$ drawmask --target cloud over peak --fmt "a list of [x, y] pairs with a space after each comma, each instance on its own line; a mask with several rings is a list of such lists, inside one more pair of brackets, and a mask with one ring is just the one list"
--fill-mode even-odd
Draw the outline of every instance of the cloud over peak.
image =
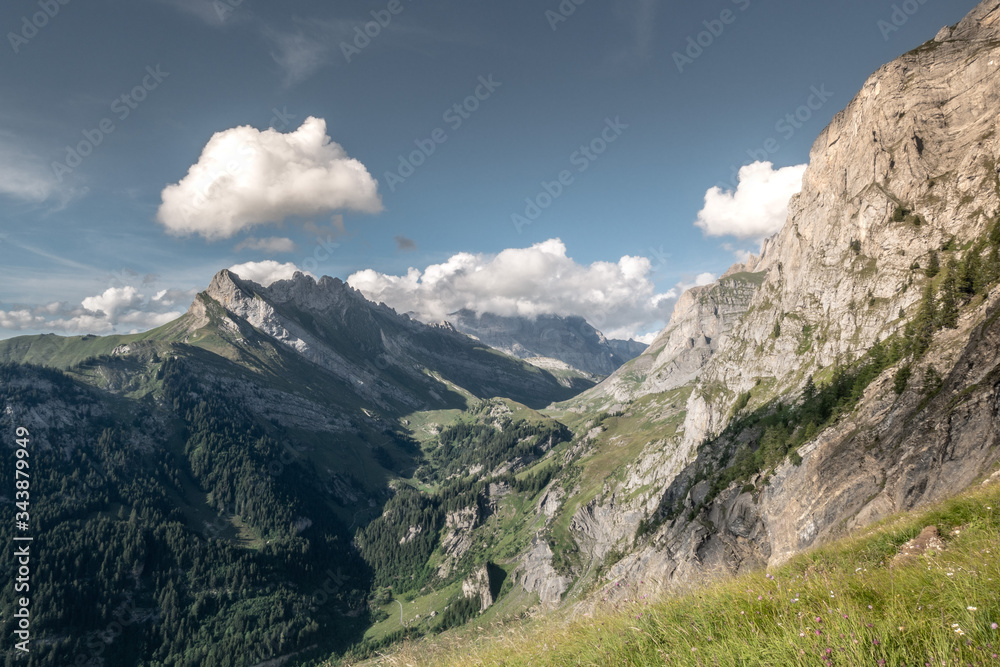
[[589, 265], [579, 264], [567, 255], [567, 248], [560, 239], [551, 239], [526, 248], [506, 249], [496, 255], [457, 253], [441, 264], [430, 265], [423, 270], [411, 267], [404, 276], [385, 275], [370, 269], [349, 275], [348, 282], [370, 299], [384, 302], [400, 312], [412, 312], [425, 321], [441, 321], [450, 313], [466, 308], [480, 313], [489, 312], [500, 315], [533, 317], [545, 314], [581, 316], [611, 337], [630, 337], [663, 327], [670, 314], [678, 292], [674, 289], [659, 293], [651, 279], [651, 261], [644, 257], [623, 256], [618, 262], [595, 262]]
[[[269, 286], [276, 281], [292, 279], [295, 273], [301, 270], [293, 262], [282, 263], [272, 260], [265, 260], [258, 262], [248, 262], [232, 266], [228, 269], [244, 280], [249, 280], [265, 287]], [[313, 275], [308, 272], [301, 271], [308, 275]]]
[[294, 132], [282, 133], [272, 129], [261, 131], [249, 126], [242, 126], [216, 133], [205, 146], [199, 159], [180, 182], [163, 188], [157, 219], [172, 233], [178, 235], [199, 234], [210, 241], [228, 238], [245, 229], [270, 223], [278, 223], [293, 216], [313, 216], [343, 209], [375, 214], [383, 209], [377, 182], [361, 162], [348, 156], [345, 150], [328, 136], [325, 119], [310, 117]]

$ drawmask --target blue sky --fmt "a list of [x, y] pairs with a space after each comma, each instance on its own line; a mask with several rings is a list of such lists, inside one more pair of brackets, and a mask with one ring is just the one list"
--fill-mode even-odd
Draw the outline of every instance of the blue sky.
[[[725, 223], [695, 225], [711, 187], [736, 188], [736, 169], [766, 156], [776, 169], [804, 164], [813, 139], [875, 69], [961, 19], [976, 2], [842, 0], [837, 3], [748, 0], [658, 2], [654, 0], [472, 1], [272, 2], [253, 0], [18, 0], [0, 9], [0, 337], [45, 331], [64, 333], [126, 331], [151, 326], [185, 309], [192, 293], [221, 268], [268, 260], [358, 281], [402, 311], [408, 294], [432, 317], [440, 293], [420, 289], [428, 265], [450, 274], [486, 268], [493, 280], [454, 286], [459, 302], [527, 312], [526, 294], [539, 294], [534, 310], [577, 311], [594, 321], [600, 306], [634, 290], [641, 298], [598, 324], [619, 334], [646, 334], [660, 326], [678, 289], [724, 271], [741, 251], [757, 249], [759, 229], [727, 235]], [[195, 223], [179, 231], [163, 208], [165, 187], [179, 183], [173, 199], [191, 198], [199, 179], [184, 181], [217, 132], [236, 142], [295, 132], [310, 118], [321, 119], [339, 157], [320, 142], [306, 150], [332, 184], [327, 190], [284, 188], [272, 209], [237, 192], [204, 207], [195, 202]], [[232, 176], [238, 181], [253, 172], [263, 185], [301, 180], [283, 161], [285, 138], [264, 140], [278, 152]], [[435, 148], [411, 174], [399, 162], [419, 148]], [[544, 184], [559, 195], [534, 219], [525, 199], [547, 204]], [[574, 296], [574, 288], [603, 291], [598, 300]], [[601, 280], [619, 281], [620, 294], [593, 286]], [[811, 101], [814, 108], [793, 122], [783, 119]], [[604, 146], [600, 156], [579, 149]], [[217, 216], [236, 216], [226, 228]], [[362, 191], [377, 180], [377, 194]]]

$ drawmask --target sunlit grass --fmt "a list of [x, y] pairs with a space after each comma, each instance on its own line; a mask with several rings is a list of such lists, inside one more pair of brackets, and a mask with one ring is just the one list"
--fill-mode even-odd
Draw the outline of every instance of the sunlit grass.
[[[432, 639], [411, 642], [376, 660], [374, 664], [407, 666], [442, 665], [524, 666], [727, 665], [1000, 665], [1000, 485], [969, 492], [920, 514], [902, 515], [857, 535], [806, 554], [777, 569], [738, 577], [695, 591], [651, 601], [642, 584], [620, 595], [622, 583], [609, 581], [602, 590], [609, 600], [592, 616], [568, 621], [542, 616], [530, 621], [454, 631]], [[937, 525], [947, 547], [943, 553], [929, 552], [905, 566], [889, 567], [897, 548], [929, 525]]]

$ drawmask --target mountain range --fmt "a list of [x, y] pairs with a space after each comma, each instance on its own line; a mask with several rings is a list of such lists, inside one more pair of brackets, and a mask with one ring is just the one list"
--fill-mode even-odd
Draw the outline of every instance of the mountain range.
[[[0, 422], [5, 433], [22, 426], [33, 434], [33, 528], [47, 539], [35, 595], [50, 600], [33, 619], [41, 637], [35, 664], [248, 664], [363, 659], [401, 639], [556, 607], [581, 616], [637, 585], [667, 591], [782, 563], [797, 554], [894, 514], [936, 501], [1000, 474], [1000, 140], [995, 109], [1000, 108], [1000, 0], [984, 0], [962, 21], [874, 73], [816, 140], [803, 181], [783, 229], [715, 282], [683, 293], [666, 329], [649, 345], [609, 340], [580, 318], [540, 317], [532, 321], [461, 311], [434, 327], [373, 303], [339, 280], [298, 275], [265, 287], [221, 270], [182, 318], [155, 330], [130, 336], [32, 336], [0, 341]], [[12, 634], [13, 593], [0, 597], [3, 632]], [[0, 460], [0, 475], [13, 479], [14, 456]]]
[[608, 376], [628, 361], [638, 356], [647, 348], [646, 344], [632, 340], [608, 339], [581, 317], [566, 317], [555, 315], [540, 315], [534, 318], [497, 315], [493, 313], [478, 313], [465, 309], [449, 314], [448, 321], [458, 330], [471, 336], [494, 348], [543, 368], [567, 370], [572, 369], [601, 378]]

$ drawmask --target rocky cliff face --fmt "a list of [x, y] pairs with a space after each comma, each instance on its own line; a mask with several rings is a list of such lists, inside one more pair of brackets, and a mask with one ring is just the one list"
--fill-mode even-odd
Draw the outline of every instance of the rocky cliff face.
[[668, 326], [641, 355], [618, 370], [604, 382], [579, 397], [575, 402], [588, 405], [601, 404], [605, 406], [634, 400], [646, 395], [665, 392], [689, 384], [699, 377], [714, 354], [727, 345], [730, 332], [747, 310], [764, 277], [764, 273], [749, 273], [736, 268], [712, 285], [689, 289], [679, 298]]
[[[645, 449], [621, 482], [606, 485], [603, 496], [574, 515], [577, 542], [599, 560], [611, 544], [628, 545], [635, 531], [628, 512], [647, 511], [658, 497], [683, 500], [683, 511], [643, 540], [642, 546], [610, 567], [609, 576], [670, 585], [779, 562], [812, 545], [895, 512], [942, 498], [974, 482], [1000, 461], [997, 434], [1000, 417], [1000, 288], [971, 302], [955, 328], [939, 331], [901, 396], [894, 391], [894, 375], [905, 359], [870, 383], [853, 412], [800, 448], [801, 466], [786, 461], [773, 471], [710, 496], [708, 482], [695, 483], [695, 460], [718, 462], [719, 453], [698, 447], [729, 424], [738, 398], [752, 410], [780, 400], [797, 401], [806, 378], [862, 357], [875, 343], [900, 332], [918, 310], [932, 250], [958, 258], [997, 221], [1000, 210], [1000, 116], [1000, 1], [986, 0], [954, 28], [943, 29], [935, 39], [878, 70], [815, 142], [801, 192], [793, 199], [785, 227], [764, 244], [761, 255], [733, 268], [714, 285], [689, 291], [679, 302], [670, 325], [644, 354], [572, 403], [569, 408], [618, 407], [627, 413], [647, 408], [641, 399], [684, 387], [691, 391], [684, 407], [673, 412], [684, 424], [675, 434]], [[931, 366], [945, 377], [939, 392], [926, 368]]]
[[[997, 2], [984, 2], [953, 29], [944, 29], [931, 41], [878, 70], [844, 111], [839, 113], [814, 144], [800, 194], [793, 199], [786, 224], [744, 268], [767, 276], [724, 348], [706, 366], [700, 379], [703, 386], [715, 383], [726, 388], [730, 399], [755, 385], [758, 378], [777, 378], [779, 391], [796, 385], [810, 371], [854, 358], [904, 325], [899, 312], [910, 313], [921, 294], [912, 266], [927, 266], [929, 254], [953, 238], [959, 247], [983, 234], [1000, 207], [1000, 138], [997, 134], [1000, 95]], [[696, 391], [686, 426], [687, 438], [697, 441], [722, 427], [729, 406], [726, 401], [709, 401]]]

